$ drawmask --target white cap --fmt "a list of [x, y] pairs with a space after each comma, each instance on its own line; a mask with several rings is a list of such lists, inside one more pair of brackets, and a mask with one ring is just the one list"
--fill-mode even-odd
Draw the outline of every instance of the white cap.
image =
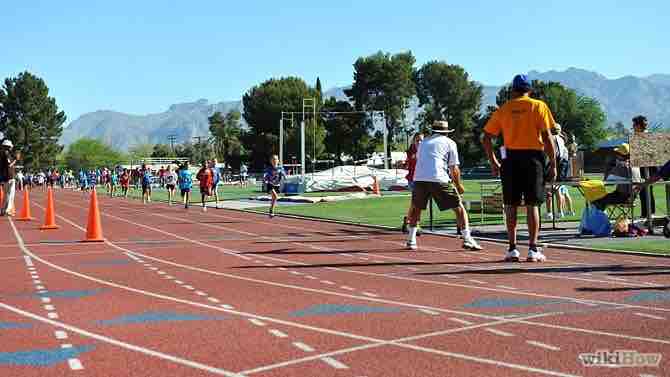
[[7, 147], [11, 149], [13, 148], [13, 143], [9, 140], [5, 140], [2, 142], [2, 146]]

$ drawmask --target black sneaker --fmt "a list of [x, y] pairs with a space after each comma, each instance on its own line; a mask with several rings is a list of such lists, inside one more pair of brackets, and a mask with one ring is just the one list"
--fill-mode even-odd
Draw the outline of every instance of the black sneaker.
[[404, 217], [403, 220], [401, 228], [401, 230], [403, 234], [407, 234], [408, 232], [408, 228], [407, 217]]

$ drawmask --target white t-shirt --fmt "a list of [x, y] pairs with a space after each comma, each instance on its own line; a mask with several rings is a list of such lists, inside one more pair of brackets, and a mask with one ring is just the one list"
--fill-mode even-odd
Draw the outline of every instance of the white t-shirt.
[[433, 135], [423, 140], [418, 149], [417, 156], [417, 163], [414, 177], [414, 181], [449, 183], [451, 179], [448, 168], [459, 165], [459, 160], [456, 142], [444, 135]]
[[568, 150], [566, 146], [564, 138], [560, 135], [556, 135], [555, 138], [555, 142], [557, 150], [557, 157], [561, 159], [566, 160], [568, 159]]
[[176, 172], [172, 171], [173, 172], [167, 172], [166, 170], [165, 175], [165, 183], [169, 185], [176, 185], [178, 177], [177, 176]]

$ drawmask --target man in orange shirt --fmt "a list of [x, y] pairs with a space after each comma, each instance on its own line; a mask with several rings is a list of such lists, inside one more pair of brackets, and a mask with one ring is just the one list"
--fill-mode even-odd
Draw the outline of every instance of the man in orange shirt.
[[[527, 262], [544, 262], [546, 258], [538, 246], [539, 228], [539, 206], [543, 203], [545, 196], [545, 184], [554, 180], [556, 176], [556, 158], [554, 143], [550, 131], [555, 122], [549, 108], [544, 102], [530, 98], [531, 84], [526, 75], [518, 75], [513, 78], [512, 89], [512, 99], [498, 109], [485, 126], [482, 143], [490, 161], [494, 175], [501, 175], [509, 246], [505, 261], [519, 261], [520, 254], [516, 246], [517, 207], [524, 204], [527, 208], [530, 241]], [[500, 163], [493, 150], [492, 139], [501, 135], [504, 141], [505, 155]], [[550, 161], [547, 172], [546, 162], [547, 156]]]

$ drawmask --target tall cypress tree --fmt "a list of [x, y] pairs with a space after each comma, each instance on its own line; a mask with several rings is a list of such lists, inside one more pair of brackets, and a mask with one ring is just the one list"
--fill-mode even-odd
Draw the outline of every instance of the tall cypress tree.
[[54, 165], [57, 154], [61, 152], [62, 146], [58, 145], [58, 140], [62, 133], [62, 127], [66, 119], [64, 112], [59, 110], [54, 98], [49, 96], [49, 90], [44, 80], [28, 72], [24, 72], [15, 77], [5, 79], [4, 85], [0, 90], [0, 129], [15, 145], [16, 150], [22, 151], [24, 165], [29, 168], [39, 168]]

